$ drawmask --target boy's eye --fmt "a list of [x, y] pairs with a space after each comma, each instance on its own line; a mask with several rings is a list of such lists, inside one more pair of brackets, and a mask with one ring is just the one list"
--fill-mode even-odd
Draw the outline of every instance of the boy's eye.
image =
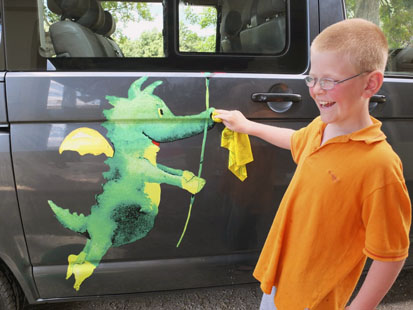
[[315, 83], [316, 83], [317, 79], [311, 76], [306, 76], [308, 77], [304, 77], [306, 78], [304, 79], [307, 86], [310, 87], [314, 87]]
[[164, 114], [162, 109], [160, 108], [158, 108], [158, 113], [161, 118], [162, 118]]

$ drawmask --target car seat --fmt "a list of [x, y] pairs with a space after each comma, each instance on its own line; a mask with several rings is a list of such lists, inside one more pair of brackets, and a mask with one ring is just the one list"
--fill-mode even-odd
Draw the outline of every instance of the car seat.
[[61, 20], [55, 23], [50, 26], [50, 32], [51, 38], [57, 57], [119, 57], [123, 56], [121, 50], [113, 40], [108, 37], [115, 31], [115, 24], [114, 20], [109, 12], [104, 11], [100, 4], [97, 0], [47, 0], [48, 8], [53, 12], [61, 16]]
[[402, 50], [397, 54], [395, 58], [396, 66], [398, 72], [413, 72], [413, 46], [408, 46]]
[[239, 33], [242, 28], [242, 24], [241, 15], [238, 11], [231, 10], [224, 16], [222, 20], [221, 35], [221, 47], [222, 51], [226, 53], [231, 52], [237, 52], [241, 51], [241, 44], [240, 40]]
[[286, 5], [285, 0], [254, 0], [254, 1], [251, 7], [250, 22], [247, 28], [240, 32], [240, 39], [243, 52], [251, 53], [270, 54], [276, 54], [282, 52], [285, 47], [286, 39], [286, 19], [285, 15], [286, 9]]

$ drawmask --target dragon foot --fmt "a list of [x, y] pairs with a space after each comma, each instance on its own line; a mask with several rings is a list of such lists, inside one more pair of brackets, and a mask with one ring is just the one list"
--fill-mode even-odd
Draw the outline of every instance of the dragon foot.
[[89, 262], [85, 260], [86, 253], [82, 252], [78, 255], [68, 255], [68, 267], [66, 276], [66, 280], [70, 278], [74, 273], [75, 281], [74, 288], [77, 292], [80, 288], [81, 283], [82, 284], [84, 280], [91, 276], [96, 266]]

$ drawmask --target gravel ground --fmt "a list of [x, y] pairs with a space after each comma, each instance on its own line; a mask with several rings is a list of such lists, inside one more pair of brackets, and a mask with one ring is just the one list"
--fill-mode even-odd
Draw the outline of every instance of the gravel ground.
[[[54, 309], [65, 310], [142, 310], [167, 310], [171, 309], [184, 310], [222, 310], [227, 309], [246, 310], [257, 309], [261, 298], [261, 292], [257, 284], [248, 284], [226, 287], [222, 287], [153, 293], [145, 293], [131, 297], [102, 298], [90, 301], [78, 302], [47, 304], [32, 306], [27, 306], [25, 310], [50, 310]], [[413, 310], [413, 270], [404, 270], [401, 274], [391, 290], [378, 308], [380, 310]]]

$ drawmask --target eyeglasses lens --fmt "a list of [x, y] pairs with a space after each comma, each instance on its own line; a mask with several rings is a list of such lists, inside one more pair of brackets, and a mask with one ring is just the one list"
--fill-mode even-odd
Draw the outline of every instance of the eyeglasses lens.
[[322, 89], [326, 90], [330, 90], [334, 88], [335, 84], [334, 80], [330, 79], [320, 79], [320, 85]]
[[335, 86], [335, 81], [331, 79], [325, 78], [318, 79], [310, 76], [305, 77], [305, 81], [306, 85], [310, 88], [314, 87], [317, 82], [319, 82], [320, 87], [325, 90], [330, 90], [334, 88]]
[[305, 78], [305, 82], [308, 87], [314, 87], [316, 82], [316, 79], [312, 77], [308, 76]]

